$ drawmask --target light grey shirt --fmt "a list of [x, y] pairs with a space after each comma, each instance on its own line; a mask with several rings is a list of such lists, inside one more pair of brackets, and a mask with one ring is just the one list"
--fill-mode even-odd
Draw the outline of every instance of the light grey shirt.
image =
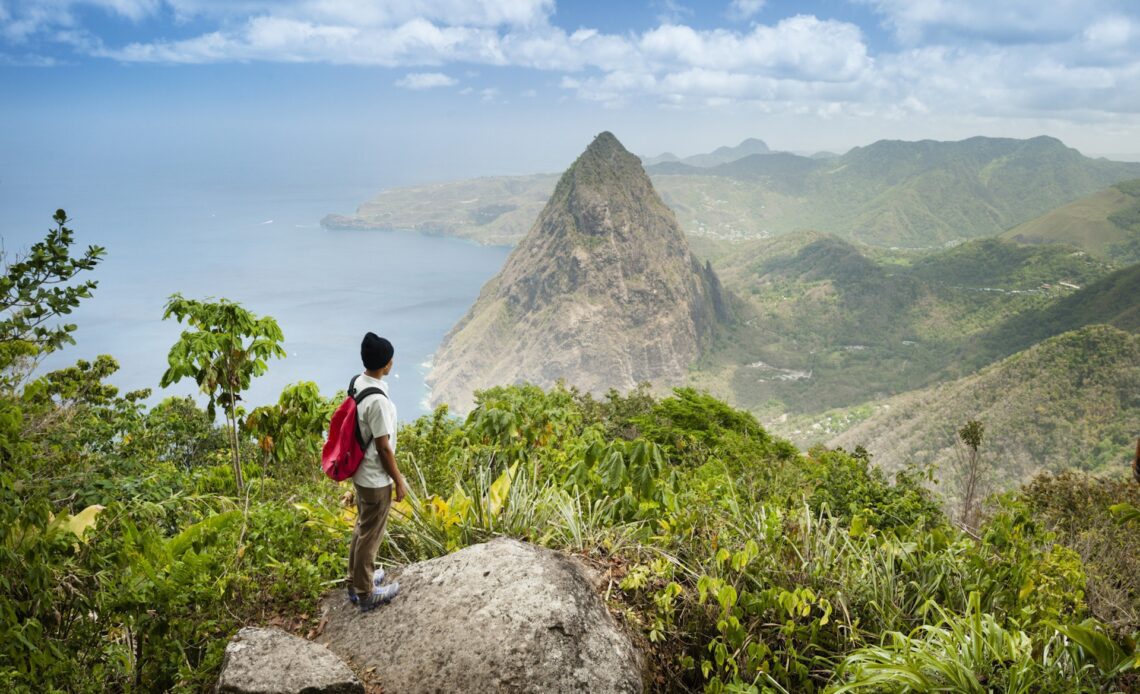
[[355, 381], [356, 392], [360, 392], [367, 388], [377, 387], [383, 391], [384, 395], [376, 394], [365, 398], [359, 405], [357, 410], [362, 436], [368, 442], [362, 462], [352, 479], [356, 485], [368, 488], [381, 488], [392, 484], [392, 479], [383, 469], [376, 446], [375, 439], [387, 434], [394, 454], [396, 447], [396, 436], [397, 414], [395, 405], [389, 397], [390, 393], [387, 382], [382, 379], [374, 379], [362, 373]]

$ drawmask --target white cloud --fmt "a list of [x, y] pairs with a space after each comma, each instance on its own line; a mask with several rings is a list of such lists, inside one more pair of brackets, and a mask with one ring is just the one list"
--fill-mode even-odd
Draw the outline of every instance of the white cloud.
[[902, 42], [911, 45], [933, 40], [970, 39], [1005, 44], [1036, 44], [1060, 41], [1080, 34], [1091, 18], [1104, 15], [1111, 7], [1121, 4], [1120, 0], [1052, 0], [1045, 2], [1036, 0], [858, 0], [873, 7]]
[[398, 86], [415, 90], [420, 90], [452, 86], [457, 85], [457, 80], [445, 74], [436, 72], [430, 73], [409, 73], [395, 83]]
[[[655, 3], [669, 14], [668, 22], [641, 32], [609, 33], [588, 26], [569, 32], [551, 23], [554, 0], [423, 0], [412, 3], [329, 0], [49, 0], [15, 5], [0, 0], [0, 40], [18, 46], [37, 37], [67, 45], [72, 51], [128, 62], [208, 63], [238, 61], [293, 62], [369, 65], [400, 69], [405, 76], [395, 83], [410, 89], [457, 85], [449, 74], [477, 74], [483, 83], [504, 67], [554, 72], [566, 94], [616, 107], [643, 99], [671, 107], [721, 108], [740, 102], [764, 112], [896, 117], [922, 113], [968, 113], [986, 116], [1071, 113], [1082, 119], [1092, 112], [1140, 114], [1140, 24], [1135, 7], [1122, 0], [1005, 0], [853, 0], [870, 6], [901, 43], [873, 51], [859, 25], [804, 14], [744, 27], [699, 28], [685, 24], [692, 11], [677, 3]], [[161, 40], [107, 46], [78, 22], [80, 4], [132, 22], [161, 12], [212, 26], [213, 30], [181, 40]], [[719, 5], [739, 17], [754, 18], [765, 5], [759, 0], [737, 0]], [[500, 93], [466, 89], [459, 92], [498, 101]]]
[[413, 2], [403, 2], [368, 0], [163, 0], [177, 15], [185, 19], [196, 18], [229, 19], [260, 15], [269, 15], [329, 24], [348, 24], [360, 27], [393, 26], [419, 18], [443, 24], [488, 27], [507, 25], [523, 27], [542, 23], [554, 11], [554, 0], [417, 0]]
[[1095, 22], [1087, 27], [1084, 32], [1084, 38], [1093, 47], [1115, 48], [1126, 46], [1138, 38], [1138, 26], [1128, 18], [1121, 16], [1110, 16]]
[[762, 10], [766, 4], [766, 0], [731, 0], [728, 10], [728, 16], [733, 19], [740, 20], [746, 20], [752, 18]]
[[678, 0], [652, 0], [651, 5], [655, 6], [658, 11], [657, 16], [657, 20], [663, 24], [673, 24], [682, 22], [692, 17], [695, 13], [693, 9], [687, 6]]
[[77, 9], [82, 7], [93, 9], [134, 22], [140, 21], [156, 13], [162, 6], [161, 0], [37, 0], [32, 2], [17, 2], [0, 4], [0, 37], [15, 43], [21, 43], [40, 33], [75, 29], [78, 25]]
[[[504, 26], [523, 28], [545, 25], [554, 8], [554, 0], [418, 0], [414, 2], [377, 2], [373, 0], [36, 0], [0, 5], [0, 35], [11, 41], [22, 41], [38, 33], [77, 26], [77, 9], [93, 9], [134, 22], [156, 16], [166, 9], [180, 22], [196, 19], [216, 21], [224, 25], [242, 24], [260, 19], [286, 21], [317, 27], [389, 28], [420, 20], [439, 25], [485, 28]], [[141, 54], [168, 54], [176, 49], [169, 43]]]
[[810, 80], [841, 81], [852, 79], [869, 66], [867, 51], [859, 28], [851, 24], [801, 15], [782, 20], [774, 26], [759, 25], [746, 35], [724, 30], [698, 31], [686, 26], [668, 25], [647, 32], [640, 40], [640, 47], [647, 56], [666, 64], [724, 70], [752, 70], [795, 76]]
[[0, 53], [0, 66], [15, 67], [37, 67], [42, 68], [53, 67], [59, 64], [56, 60], [50, 57], [32, 54], [26, 55], [7, 55]]
[[493, 30], [468, 27], [437, 26], [419, 18], [395, 27], [368, 30], [350, 26], [316, 24], [304, 21], [271, 17], [256, 17], [235, 31], [218, 31], [182, 41], [131, 44], [120, 49], [103, 49], [97, 55], [126, 62], [202, 63], [253, 60], [272, 62], [319, 62], [341, 64], [374, 65], [392, 67], [441, 64], [452, 61], [469, 61], [503, 65], [504, 59], [496, 52], [497, 36]]

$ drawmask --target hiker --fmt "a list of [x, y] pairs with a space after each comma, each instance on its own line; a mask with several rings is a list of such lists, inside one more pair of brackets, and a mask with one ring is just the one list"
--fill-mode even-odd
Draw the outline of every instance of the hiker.
[[382, 378], [392, 370], [394, 349], [390, 341], [369, 331], [361, 342], [361, 357], [365, 371], [352, 381], [353, 393], [376, 387], [381, 391], [365, 398], [358, 404], [358, 420], [363, 441], [369, 442], [364, 452], [364, 457], [352, 478], [356, 497], [357, 517], [350, 544], [348, 575], [348, 598], [365, 612], [390, 601], [399, 591], [399, 583], [383, 584], [383, 569], [375, 567], [376, 554], [382, 539], [391, 503], [401, 501], [407, 493], [406, 485], [395, 460], [396, 436], [396, 408], [389, 396], [388, 384]]

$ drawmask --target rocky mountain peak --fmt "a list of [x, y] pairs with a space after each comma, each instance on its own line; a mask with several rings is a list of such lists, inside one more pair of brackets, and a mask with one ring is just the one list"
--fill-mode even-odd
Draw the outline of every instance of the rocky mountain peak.
[[435, 403], [446, 402], [462, 411], [471, 405], [471, 391], [495, 385], [526, 381], [548, 386], [560, 379], [588, 391], [627, 390], [644, 381], [677, 386], [719, 325], [728, 320], [728, 304], [714, 272], [694, 258], [671, 210], [662, 202], [636, 156], [627, 151], [610, 132], [600, 133], [562, 176], [544, 210], [495, 278], [488, 282], [474, 306], [444, 340], [429, 378]]

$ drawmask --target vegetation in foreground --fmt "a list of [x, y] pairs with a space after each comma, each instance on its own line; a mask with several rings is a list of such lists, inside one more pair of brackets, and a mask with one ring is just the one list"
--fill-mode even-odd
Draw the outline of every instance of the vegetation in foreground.
[[[946, 519], [923, 471], [907, 470], [888, 481], [863, 450], [800, 450], [766, 432], [752, 416], [687, 388], [659, 400], [642, 391], [598, 399], [562, 388], [510, 387], [484, 391], [471, 415], [459, 422], [442, 408], [403, 427], [399, 442], [415, 493], [397, 508], [383, 555], [401, 562], [430, 558], [501, 534], [584, 555], [613, 579], [608, 599], [650, 656], [650, 680], [656, 690], [731, 692], [1134, 691], [1138, 685], [1140, 491], [1135, 484], [1071, 474], [1040, 478], [1017, 493], [994, 499], [967, 532]], [[235, 406], [223, 426], [188, 398], [172, 398], [147, 409], [142, 392], [121, 394], [105, 381], [117, 368], [111, 356], [34, 378], [29, 368], [37, 355], [67, 343], [69, 327], [44, 327], [89, 296], [94, 284], [70, 284], [99, 261], [101, 248], [70, 258], [71, 236], [61, 212], [54, 231], [22, 261], [6, 264], [0, 331], [0, 655], [0, 684], [12, 691], [186, 691], [212, 688], [227, 638], [243, 624], [277, 624], [303, 634], [312, 626], [316, 600], [341, 579], [352, 517], [314, 461], [334, 404], [306, 382], [285, 389], [278, 404], [246, 412]], [[230, 407], [249, 380], [220, 377], [209, 356], [229, 339], [276, 341], [272, 320], [242, 314], [235, 329], [201, 305], [203, 320], [183, 335], [171, 357]], [[266, 366], [255, 357], [251, 375]]]

